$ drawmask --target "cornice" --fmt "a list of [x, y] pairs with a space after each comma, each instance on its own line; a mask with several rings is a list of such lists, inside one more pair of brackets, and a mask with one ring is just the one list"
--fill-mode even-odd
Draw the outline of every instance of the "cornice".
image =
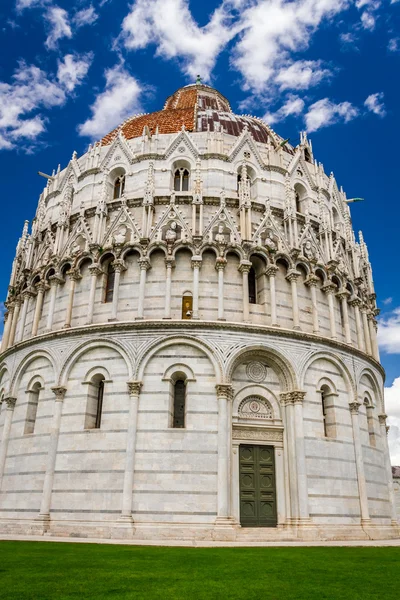
[[89, 334], [93, 334], [98, 336], [109, 333], [165, 330], [190, 333], [197, 332], [201, 333], [211, 329], [213, 331], [224, 331], [247, 334], [251, 333], [262, 334], [272, 337], [319, 344], [336, 351], [338, 350], [350, 356], [362, 359], [378, 370], [385, 380], [385, 371], [382, 365], [371, 356], [350, 345], [315, 334], [295, 330], [255, 324], [225, 321], [175, 320], [143, 320], [135, 321], [124, 321], [109, 323], [86, 325], [41, 334], [18, 343], [0, 354], [0, 362], [20, 350], [27, 348], [62, 337], [75, 337]]

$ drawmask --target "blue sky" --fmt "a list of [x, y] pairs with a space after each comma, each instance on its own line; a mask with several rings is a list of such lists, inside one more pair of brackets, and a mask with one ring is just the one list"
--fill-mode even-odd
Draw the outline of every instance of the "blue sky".
[[396, 271], [400, 215], [397, 169], [397, 150], [400, 119], [399, 84], [400, 50], [400, 0], [205, 0], [198, 2], [183, 0], [74, 0], [2, 0], [0, 10], [1, 59], [0, 64], [0, 121], [1, 195], [6, 212], [0, 224], [3, 254], [0, 282], [1, 296], [5, 298], [12, 258], [24, 219], [32, 219], [44, 181], [35, 172], [51, 172], [59, 162], [64, 168], [75, 149], [81, 155], [91, 141], [98, 139], [131, 114], [161, 109], [165, 98], [180, 86], [194, 81], [197, 74], [228, 97], [235, 111], [264, 117], [279, 134], [297, 144], [300, 130], [307, 130], [313, 143], [314, 155], [337, 180], [349, 197], [362, 196], [366, 202], [351, 206], [355, 231], [362, 230], [369, 248], [381, 317], [380, 337], [382, 360], [387, 372], [387, 399], [392, 418], [391, 444], [400, 465], [400, 286]]

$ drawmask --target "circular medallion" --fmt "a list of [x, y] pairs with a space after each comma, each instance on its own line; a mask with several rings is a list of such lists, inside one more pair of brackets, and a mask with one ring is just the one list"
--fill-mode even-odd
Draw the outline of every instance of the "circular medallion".
[[251, 411], [256, 413], [260, 411], [260, 403], [256, 401], [252, 401], [249, 405]]
[[248, 364], [246, 369], [246, 373], [249, 379], [255, 382], [260, 382], [264, 381], [267, 375], [267, 369], [265, 365], [257, 361], [253, 361]]
[[178, 148], [178, 152], [182, 153], [185, 152], [185, 147], [183, 146], [181, 146]]

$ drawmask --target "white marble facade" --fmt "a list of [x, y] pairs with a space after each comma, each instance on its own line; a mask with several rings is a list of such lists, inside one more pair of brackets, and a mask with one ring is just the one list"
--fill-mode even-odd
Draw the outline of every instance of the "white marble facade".
[[[383, 395], [383, 373], [376, 344], [376, 303], [368, 252], [361, 234], [356, 242], [345, 194], [314, 158], [306, 135], [293, 149], [264, 124], [269, 143], [256, 142], [246, 126], [238, 136], [221, 131], [178, 130], [174, 133], [149, 133], [128, 139], [121, 132], [109, 143], [98, 144], [54, 174], [42, 194], [30, 234], [26, 222], [12, 269], [0, 366], [0, 531], [79, 536], [196, 539], [355, 539], [399, 536], [394, 505]], [[273, 447], [275, 463], [276, 527], [241, 527], [239, 453], [242, 444]], [[174, 427], [174, 393], [177, 379], [185, 384], [184, 427]], [[200, 85], [206, 96], [219, 93]], [[100, 382], [102, 406], [98, 414]]]

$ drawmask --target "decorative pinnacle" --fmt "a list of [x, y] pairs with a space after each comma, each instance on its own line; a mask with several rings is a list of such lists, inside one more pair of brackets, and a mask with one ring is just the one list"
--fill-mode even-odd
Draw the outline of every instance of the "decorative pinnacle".
[[199, 75], [197, 75], [196, 82], [196, 84], [200, 84], [202, 83], [201, 78], [201, 76]]

